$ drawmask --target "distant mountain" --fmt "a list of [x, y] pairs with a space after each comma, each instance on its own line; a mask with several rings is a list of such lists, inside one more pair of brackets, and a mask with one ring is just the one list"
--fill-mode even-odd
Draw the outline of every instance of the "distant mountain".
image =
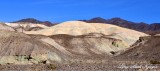
[[107, 20], [100, 17], [97, 17], [89, 20], [85, 20], [89, 23], [106, 23], [107, 21]]
[[29, 23], [42, 24], [48, 26], [52, 26], [53, 24], [51, 22], [47, 21], [40, 21], [36, 19], [32, 18], [25, 18], [27, 19], [23, 19], [13, 22], [14, 23]]
[[53, 26], [54, 24], [49, 21], [45, 21], [41, 24], [43, 24], [47, 26]]
[[95, 17], [97, 18], [93, 18], [89, 20], [80, 20], [82, 21], [90, 23], [104, 23], [116, 25], [122, 27], [131, 29], [135, 30], [149, 34], [156, 34], [160, 33], [160, 23], [157, 23], [149, 24], [141, 22], [139, 23], [129, 21], [119, 18], [106, 19], [99, 17]]

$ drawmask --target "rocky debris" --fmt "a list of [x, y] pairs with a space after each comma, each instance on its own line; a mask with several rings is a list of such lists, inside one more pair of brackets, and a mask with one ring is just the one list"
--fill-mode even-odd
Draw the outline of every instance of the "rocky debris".
[[53, 64], [36, 64], [22, 65], [17, 65], [7, 64], [5, 65], [0, 65], [0, 70], [3, 71], [51, 71], [56, 70], [56, 66]]
[[98, 63], [74, 63], [64, 64], [66, 63], [58, 64], [42, 64], [26, 65], [10, 65], [8, 64], [4, 65], [0, 65], [0, 70], [3, 71], [55, 71], [53, 70], [58, 71], [159, 71], [160, 67], [160, 65], [148, 65], [150, 64], [135, 61], [131, 62], [127, 62], [126, 60], [126, 62], [114, 61], [105, 61], [107, 62], [100, 63], [96, 62]]

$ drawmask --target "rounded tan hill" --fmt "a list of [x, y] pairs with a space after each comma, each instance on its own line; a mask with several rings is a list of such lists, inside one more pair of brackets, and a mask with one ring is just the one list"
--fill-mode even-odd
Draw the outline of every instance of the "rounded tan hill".
[[129, 44], [127, 45], [131, 45], [137, 41], [135, 40], [138, 40], [140, 36], [147, 36], [146, 34], [136, 31], [129, 29], [124, 28], [109, 24], [97, 23], [87, 23], [79, 21], [67, 21], [69, 22], [65, 22], [49, 28], [44, 29], [37, 31], [24, 32], [27, 34], [37, 34], [49, 36], [54, 35], [60, 34], [64, 34], [76, 36], [79, 35], [83, 35], [91, 33], [101, 33], [105, 35], [110, 35], [111, 38], [119, 39], [127, 43]]
[[1, 34], [0, 35], [0, 64], [12, 63], [15, 64], [26, 64], [31, 63], [36, 64], [46, 62], [51, 62], [48, 60], [55, 61], [61, 61], [60, 57], [58, 56], [61, 56], [62, 58], [62, 56], [58, 54], [58, 50], [54, 49], [54, 47], [49, 45], [50, 44], [47, 44], [31, 37], [25, 34], [19, 33], [8, 31], [0, 31]]
[[0, 23], [0, 30], [5, 30], [12, 31], [16, 31], [14, 29], [4, 23]]

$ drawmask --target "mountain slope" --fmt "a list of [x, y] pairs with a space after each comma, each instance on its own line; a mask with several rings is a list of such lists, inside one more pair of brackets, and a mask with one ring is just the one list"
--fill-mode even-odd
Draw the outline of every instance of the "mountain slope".
[[47, 21], [40, 21], [36, 19], [32, 18], [25, 18], [27, 19], [22, 19], [18, 21], [12, 22], [15, 23], [29, 23], [42, 24], [48, 26], [52, 26], [53, 24], [51, 22]]
[[11, 27], [15, 29], [15, 30], [19, 32], [30, 31], [36, 31], [42, 29], [47, 28], [49, 27], [42, 24], [38, 24], [30, 23], [4, 23]]
[[53, 39], [60, 45], [67, 49], [70, 53], [76, 54], [80, 54], [85, 55], [92, 56], [96, 55], [95, 56], [97, 55], [102, 56], [109, 54], [107, 55], [112, 55], [111, 51], [115, 52], [126, 48], [129, 46], [124, 42], [120, 40], [112, 38], [110, 38], [107, 36], [100, 34], [89, 34], [87, 35], [78, 36], [64, 35], [57, 35], [49, 36]]
[[4, 23], [0, 23], [0, 30], [5, 30], [12, 31], [16, 31], [11, 27], [9, 26]]
[[[67, 35], [62, 34], [58, 35], [53, 35], [48, 37], [40, 35], [29, 35], [32, 36], [34, 38], [38, 39], [46, 43], [51, 45], [57, 49], [61, 54], [64, 54], [60, 56], [59, 57], [66, 61], [71, 61], [73, 62], [74, 60], [78, 61], [82, 61], [86, 59], [92, 60], [101, 59], [107, 59], [112, 56], [118, 51], [124, 49], [128, 47], [126, 43], [120, 40], [112, 38], [109, 38], [109, 37], [102, 34], [92, 34], [77, 36]], [[97, 36], [98, 35], [100, 36]]]
[[12, 32], [8, 31], [0, 31], [1, 35], [0, 33], [0, 50], [1, 48], [0, 53], [0, 64], [12, 63], [15, 64], [36, 64], [40, 63], [44, 61], [46, 62], [55, 61], [59, 61], [58, 57], [56, 56], [60, 56], [62, 55], [58, 55], [58, 51], [55, 49], [54, 48], [54, 47], [47, 44], [43, 42], [38, 40], [38, 39], [33, 38], [25, 34], [21, 33]]
[[126, 51], [125, 51], [116, 57], [116, 59], [125, 60], [138, 60], [140, 61], [149, 60], [147, 61], [152, 60], [160, 60], [160, 55], [159, 57], [160, 53], [159, 50], [160, 52], [160, 36], [149, 36], [147, 37], [142, 37], [130, 48]]
[[149, 24], [141, 22], [139, 23], [137, 23], [129, 21], [119, 18], [105, 19], [99, 17], [95, 18], [88, 20], [81, 20], [89, 23], [103, 23], [116, 25], [122, 27], [131, 29], [135, 30], [149, 34], [158, 34], [160, 31], [160, 24], [158, 23]]

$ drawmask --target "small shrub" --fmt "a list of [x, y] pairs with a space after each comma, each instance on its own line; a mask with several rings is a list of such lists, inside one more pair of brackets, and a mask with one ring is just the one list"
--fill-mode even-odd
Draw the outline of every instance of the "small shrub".
[[37, 63], [41, 64], [46, 64], [47, 60], [43, 60]]
[[109, 52], [113, 55], [116, 53], [113, 51]]
[[150, 64], [160, 64], [160, 62], [155, 60], [152, 60], [151, 59]]
[[115, 41], [111, 43], [113, 44], [112, 45], [116, 47], [118, 47], [118, 45]]
[[27, 56], [26, 55], [24, 59], [27, 59], [28, 61], [34, 58], [31, 57], [31, 55]]
[[54, 70], [57, 68], [54, 64], [49, 64], [48, 67], [49, 69]]

